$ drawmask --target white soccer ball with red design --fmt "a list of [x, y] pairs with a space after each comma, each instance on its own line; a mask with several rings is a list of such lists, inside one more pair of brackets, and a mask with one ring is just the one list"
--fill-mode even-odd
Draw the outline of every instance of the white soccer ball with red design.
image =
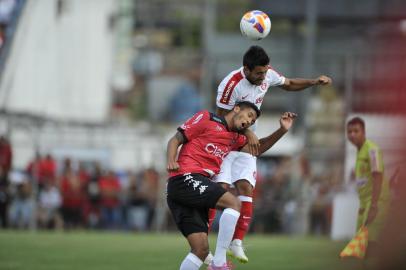
[[256, 10], [245, 13], [241, 20], [240, 25], [240, 29], [242, 34], [250, 39], [255, 40], [260, 40], [266, 37], [269, 33], [271, 29], [271, 21], [268, 15], [262, 11]]

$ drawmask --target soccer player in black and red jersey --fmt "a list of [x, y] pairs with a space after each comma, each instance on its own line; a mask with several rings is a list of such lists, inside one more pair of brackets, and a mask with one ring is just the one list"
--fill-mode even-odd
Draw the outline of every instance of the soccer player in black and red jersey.
[[[240, 203], [237, 198], [218, 184], [210, 180], [213, 176], [219, 173], [221, 164], [230, 151], [241, 151], [248, 152], [247, 139], [242, 133], [253, 124], [260, 115], [260, 110], [251, 102], [240, 102], [229, 112], [223, 117], [204, 111], [199, 112], [178, 128], [178, 132], [169, 140], [167, 148], [167, 168], [169, 175], [167, 190], [167, 202], [173, 217], [181, 233], [186, 237], [191, 248], [191, 252], [187, 255], [180, 266], [180, 270], [190, 270], [199, 269], [209, 252], [208, 235], [208, 209], [213, 208], [223, 209], [223, 213], [220, 219], [218, 236], [214, 258], [208, 269], [224, 270], [229, 269], [226, 260], [226, 252], [231, 242], [240, 213]], [[259, 155], [263, 153], [275, 144], [291, 127], [296, 114], [287, 112], [282, 115], [280, 122], [280, 128], [267, 137], [260, 139]], [[182, 146], [177, 158], [178, 149], [181, 144]]]

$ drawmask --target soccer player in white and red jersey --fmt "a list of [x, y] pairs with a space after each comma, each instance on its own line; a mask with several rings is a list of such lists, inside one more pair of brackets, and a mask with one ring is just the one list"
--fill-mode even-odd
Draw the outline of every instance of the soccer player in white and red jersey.
[[[217, 105], [216, 115], [224, 115], [232, 109], [237, 102], [244, 101], [248, 101], [254, 103], [259, 109], [270, 86], [277, 86], [287, 91], [299, 91], [315, 85], [326, 85], [331, 83], [331, 79], [323, 75], [315, 79], [287, 78], [281, 75], [270, 66], [270, 60], [264, 49], [258, 46], [252, 46], [246, 52], [243, 57], [243, 67], [233, 71], [223, 79], [218, 88], [216, 105]], [[230, 249], [232, 257], [233, 256], [243, 263], [247, 263], [248, 259], [242, 246], [242, 241], [248, 229], [253, 215], [252, 198], [256, 182], [256, 156], [258, 153], [259, 142], [255, 134], [256, 124], [244, 133], [248, 139], [249, 153], [231, 152], [224, 161], [222, 165], [220, 174], [216, 176], [215, 180], [220, 183], [224, 183], [224, 187], [233, 184], [235, 187], [239, 198], [241, 202], [241, 212]], [[215, 211], [214, 209], [209, 212], [210, 225], [215, 218]]]
[[[191, 249], [181, 264], [180, 270], [198, 270], [209, 253], [208, 234], [208, 212], [210, 208], [224, 209], [219, 224], [219, 230], [214, 257], [208, 269], [213, 270], [225, 270], [230, 269], [226, 261], [226, 252], [231, 242], [234, 232], [235, 226], [240, 215], [240, 203], [238, 199], [220, 185], [210, 180], [214, 175], [219, 173], [221, 164], [230, 151], [241, 151], [248, 152], [247, 137], [241, 133], [255, 122], [260, 113], [259, 109], [251, 102], [242, 102], [235, 105], [232, 110], [223, 117], [212, 114], [207, 111], [202, 111], [196, 114], [179, 127], [177, 133], [169, 140], [167, 148], [167, 168], [170, 177], [167, 184], [167, 202], [178, 228], [187, 239]], [[292, 113], [284, 113], [280, 120], [280, 128], [269, 136], [261, 139], [258, 152], [263, 153], [279, 140], [290, 128], [296, 115]], [[179, 153], [177, 151], [180, 145], [183, 145]]]

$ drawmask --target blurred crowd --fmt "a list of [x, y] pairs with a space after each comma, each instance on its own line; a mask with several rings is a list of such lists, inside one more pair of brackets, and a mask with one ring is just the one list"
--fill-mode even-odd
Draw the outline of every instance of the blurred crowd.
[[259, 172], [263, 171], [263, 173], [258, 175], [255, 193], [256, 198], [255, 203], [254, 220], [250, 231], [274, 233], [298, 234], [302, 235], [310, 233], [317, 235], [326, 235], [330, 233], [331, 226], [333, 198], [337, 192], [341, 191], [343, 187], [339, 170], [331, 170], [327, 173], [318, 174], [312, 173], [311, 166], [307, 157], [305, 153], [292, 157], [282, 157], [266, 161], [259, 161]]
[[[103, 167], [99, 162], [83, 162], [68, 158], [57, 161], [49, 154], [35, 156], [23, 171], [11, 171], [12, 163], [12, 147], [5, 137], [1, 137], [0, 157], [1, 165], [1, 190], [0, 197], [2, 213], [1, 217], [2, 227], [21, 228], [60, 229], [105, 229], [141, 231], [147, 231], [152, 229], [157, 207], [157, 203], [164, 194], [159, 191], [159, 182], [166, 178], [166, 174], [160, 174], [155, 168], [148, 168], [135, 172], [131, 171], [115, 172]], [[330, 230], [332, 202], [335, 193], [341, 189], [339, 170], [329, 170], [329, 175], [314, 176], [305, 153], [294, 157], [282, 157], [259, 160], [259, 171], [255, 196], [255, 215], [250, 231], [254, 232], [300, 234], [310, 233], [320, 235], [328, 234]], [[174, 228], [169, 217], [166, 230]]]
[[[2, 205], [4, 209], [1, 219], [3, 227], [20, 228], [28, 228], [34, 226], [44, 229], [117, 229], [143, 231], [150, 230], [154, 213], [160, 176], [155, 169], [149, 168], [136, 172], [129, 171], [123, 172], [114, 172], [102, 167], [98, 162], [85, 163], [65, 158], [60, 164], [49, 154], [42, 156], [37, 154], [24, 171], [20, 172], [14, 171], [5, 176], [6, 171], [2, 169]], [[8, 151], [3, 149], [7, 149], [2, 142], [2, 168], [8, 168], [11, 163], [11, 148], [9, 144], [9, 162], [3, 167], [3, 157], [7, 156]]]

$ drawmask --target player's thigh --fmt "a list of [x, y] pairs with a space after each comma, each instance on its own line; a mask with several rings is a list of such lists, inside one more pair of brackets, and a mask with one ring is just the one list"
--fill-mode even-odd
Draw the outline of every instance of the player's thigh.
[[238, 195], [248, 196], [252, 196], [253, 194], [254, 187], [249, 181], [245, 179], [242, 179], [237, 181], [232, 185], [234, 185], [237, 191]]
[[256, 157], [253, 156], [247, 153], [241, 153], [238, 157], [234, 159], [232, 166], [231, 181], [234, 186], [236, 182], [240, 180], [245, 180], [253, 186], [251, 187], [255, 187], [256, 183], [257, 168], [256, 163]]
[[192, 234], [197, 233], [208, 233], [208, 209], [199, 209], [187, 206], [177, 202], [168, 197], [167, 198], [167, 203], [173, 218], [180, 232], [187, 238]]
[[214, 182], [208, 178], [202, 175], [198, 174], [186, 174], [170, 178], [167, 185], [167, 197], [173, 201], [188, 207], [199, 209], [203, 209], [214, 208], [218, 200], [226, 191], [219, 184]]

